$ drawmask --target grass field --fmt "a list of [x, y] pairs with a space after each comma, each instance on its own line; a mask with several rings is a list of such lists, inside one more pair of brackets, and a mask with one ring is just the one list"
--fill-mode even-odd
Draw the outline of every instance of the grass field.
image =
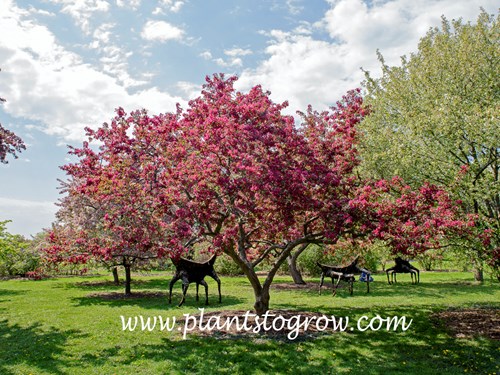
[[[456, 338], [446, 326], [431, 316], [435, 312], [452, 308], [489, 306], [500, 309], [500, 284], [487, 281], [481, 285], [474, 284], [470, 273], [422, 273], [420, 285], [410, 285], [409, 275], [400, 275], [397, 285], [389, 286], [382, 275], [376, 275], [370, 294], [365, 294], [365, 285], [357, 282], [352, 298], [344, 288], [334, 297], [326, 290], [320, 297], [316, 290], [272, 290], [271, 309], [320, 312], [327, 315], [348, 316], [353, 323], [361, 316], [405, 316], [414, 321], [406, 332], [368, 331], [327, 332], [314, 338], [300, 336], [293, 340], [243, 335], [239, 338], [202, 337], [191, 334], [184, 341], [179, 331], [123, 331], [120, 316], [167, 317], [183, 318], [183, 314], [195, 314], [203, 304], [194, 300], [195, 288], [191, 285], [185, 305], [181, 308], [175, 307], [180, 298], [180, 283], [176, 284], [173, 305], [167, 305], [166, 294], [170, 274], [134, 275], [132, 291], [152, 294], [148, 298], [105, 299], [98, 293], [123, 292], [123, 288], [111, 285], [109, 276], [62, 278], [39, 281], [14, 280], [0, 281], [0, 374], [187, 374], [191, 373], [218, 374], [444, 374], [500, 374], [500, 342], [482, 337]], [[215, 283], [209, 279], [210, 303], [205, 312], [227, 310], [249, 310], [253, 303], [252, 290], [245, 278], [222, 277], [223, 304], [216, 303]], [[277, 283], [291, 282], [289, 277], [279, 277]]]

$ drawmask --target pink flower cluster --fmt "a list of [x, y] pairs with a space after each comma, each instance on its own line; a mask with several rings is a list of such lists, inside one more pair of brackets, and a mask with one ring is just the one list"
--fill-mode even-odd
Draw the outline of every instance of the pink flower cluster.
[[236, 78], [216, 75], [207, 78], [201, 96], [189, 102], [188, 109], [150, 117], [145, 110], [128, 114], [120, 107], [115, 118], [95, 131], [87, 128], [89, 141], [70, 151], [79, 161], [62, 167], [70, 179], [63, 186], [66, 195], [62, 200], [59, 215], [60, 227], [55, 227], [49, 254], [56, 261], [83, 262], [90, 258], [108, 261], [116, 257], [127, 256], [145, 260], [157, 257], [178, 257], [193, 243], [204, 241], [209, 251], [235, 251], [243, 262], [273, 255], [272, 250], [305, 243], [333, 243], [346, 236], [362, 236], [386, 240], [399, 253], [419, 252], [438, 245], [448, 231], [466, 231], [473, 221], [458, 219], [459, 207], [445, 192], [432, 185], [425, 185], [414, 192], [399, 179], [377, 182], [362, 180], [354, 171], [360, 162], [356, 147], [358, 139], [357, 125], [367, 113], [358, 90], [352, 91], [328, 111], [316, 112], [310, 107], [300, 115], [301, 123], [297, 124], [294, 118], [281, 113], [288, 103], [276, 104], [259, 85], [244, 94], [233, 89]]

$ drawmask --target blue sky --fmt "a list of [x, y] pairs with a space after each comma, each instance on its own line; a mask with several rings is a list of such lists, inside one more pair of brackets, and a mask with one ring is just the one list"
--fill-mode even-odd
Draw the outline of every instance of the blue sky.
[[239, 75], [238, 88], [243, 91], [259, 83], [271, 92], [275, 102], [289, 101], [288, 113], [293, 114], [311, 104], [318, 110], [326, 109], [351, 88], [359, 87], [363, 77], [361, 67], [377, 75], [379, 68], [375, 50], [380, 49], [388, 64], [397, 65], [401, 56], [417, 50], [417, 43], [430, 27], [440, 26], [442, 14], [449, 19], [461, 18], [474, 22], [482, 6], [489, 13], [498, 13], [498, 0], [246, 0], [0, 0], [0, 96], [8, 99], [0, 108], [0, 123], [23, 138], [28, 147], [16, 161], [9, 157], [9, 164], [0, 166], [0, 220], [13, 220], [7, 227], [11, 232], [28, 236], [50, 226], [57, 208], [54, 204], [59, 197], [57, 179], [65, 179], [58, 167], [68, 162], [66, 144], [79, 145], [84, 138], [84, 126], [96, 127], [113, 117], [114, 108], [121, 106], [128, 111], [146, 107], [152, 114], [173, 111], [177, 102], [184, 104], [199, 93], [205, 76], [220, 72]]

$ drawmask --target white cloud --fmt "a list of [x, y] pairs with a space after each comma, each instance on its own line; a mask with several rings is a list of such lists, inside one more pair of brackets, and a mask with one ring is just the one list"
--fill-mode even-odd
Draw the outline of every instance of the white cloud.
[[221, 58], [214, 58], [211, 52], [207, 50], [201, 53], [200, 56], [206, 60], [210, 60], [214, 62], [218, 65], [224, 67], [239, 67], [243, 66], [243, 61], [241, 57], [249, 55], [253, 53], [250, 49], [244, 49], [235, 47], [235, 48], [224, 50], [224, 55], [228, 57], [227, 59]]
[[283, 4], [283, 0], [273, 0], [270, 7], [271, 10], [279, 12], [284, 10], [293, 16], [296, 16], [300, 14], [304, 8], [304, 6], [298, 5], [303, 1], [301, 0], [286, 0]]
[[7, 224], [7, 229], [10, 233], [19, 234], [26, 236], [39, 232], [42, 227], [47, 227], [47, 223], [50, 223], [54, 221], [56, 212], [58, 207], [53, 202], [24, 200], [7, 198], [0, 197], [0, 220], [12, 220], [12, 222]]
[[253, 53], [250, 49], [234, 48], [233, 49], [227, 50], [224, 51], [224, 54], [228, 56], [234, 57], [243, 56], [249, 55]]
[[243, 62], [241, 58], [234, 57], [234, 58], [227, 59], [225, 60], [221, 58], [218, 58], [214, 59], [214, 62], [223, 67], [241, 67], [243, 64]]
[[164, 42], [168, 40], [181, 40], [184, 34], [183, 30], [164, 21], [155, 21], [149, 20], [145, 25], [141, 33], [141, 37], [146, 40], [151, 41], [155, 41]]
[[[2, 107], [4, 111], [15, 117], [22, 117], [42, 124], [47, 134], [55, 134], [67, 140], [81, 140], [84, 136], [83, 127], [88, 126], [98, 126], [112, 117], [114, 108], [121, 106], [128, 111], [143, 107], [148, 109], [153, 113], [173, 111], [177, 102], [183, 102], [182, 98], [171, 95], [154, 87], [146, 88], [133, 94], [127, 93], [127, 76], [119, 77], [120, 71], [126, 72], [125, 67], [105, 68], [114, 66], [124, 60], [114, 46], [108, 46], [102, 58], [103, 70], [84, 63], [79, 56], [66, 50], [58, 44], [53, 35], [48, 29], [29, 20], [23, 20], [23, 11], [9, 3], [1, 3], [0, 8], [0, 35], [10, 35], [0, 40], [0, 61], [2, 61], [2, 76], [0, 82], [0, 92], [10, 100]], [[107, 39], [101, 35], [101, 40]]]
[[256, 84], [261, 84], [272, 92], [273, 99], [280, 102], [286, 100], [290, 102], [289, 113], [305, 109], [309, 103], [319, 110], [323, 109], [334, 103], [348, 90], [359, 86], [364, 78], [361, 67], [378, 75], [381, 66], [376, 58], [376, 49], [380, 50], [389, 65], [399, 64], [401, 56], [417, 50], [418, 41], [431, 27], [440, 26], [443, 13], [448, 19], [463, 17], [465, 21], [475, 21], [482, 5], [490, 13], [496, 13], [498, 4], [496, 0], [424, 0], [416, 2], [412, 0], [375, 1], [368, 5], [360, 0], [328, 0], [331, 6], [322, 20], [313, 26], [327, 32], [331, 39], [317, 40], [310, 33], [310, 26], [305, 24], [291, 32], [276, 30], [266, 33], [270, 39], [270, 44], [265, 51], [268, 57], [255, 68], [243, 70], [237, 88], [246, 89]]
[[301, 0], [286, 0], [286, 5], [288, 8], [288, 10], [291, 14], [296, 15], [300, 13], [304, 8], [303, 6], [300, 6], [296, 4], [301, 2]]
[[110, 10], [110, 5], [107, 1], [103, 0], [50, 0], [51, 2], [62, 5], [61, 13], [65, 13], [70, 15], [86, 34], [90, 34], [90, 21], [94, 13], [99, 12], [106, 12]]
[[103, 23], [92, 32], [93, 40], [88, 47], [95, 50], [101, 56], [99, 60], [101, 64], [101, 71], [115, 78], [126, 87], [131, 87], [140, 86], [145, 84], [149, 81], [133, 79], [128, 72], [129, 65], [127, 60], [134, 54], [123, 47], [113, 43], [114, 29], [117, 25], [113, 23]]
[[181, 0], [176, 1], [172, 0], [160, 0], [159, 5], [163, 7], [167, 7], [168, 8], [170, 12], [176, 13], [179, 12], [182, 7], [185, 3], [185, 1], [179, 1]]
[[185, 1], [161, 0], [160, 0], [157, 7], [156, 6], [152, 13], [154, 15], [164, 15], [166, 12], [177, 13], [179, 12], [185, 3]]
[[110, 42], [110, 37], [115, 26], [115, 24], [113, 23], [104, 23], [94, 30], [93, 35], [94, 40], [98, 42], [99, 43], [106, 44]]
[[195, 98], [199, 96], [201, 89], [201, 85], [190, 82], [184, 81], [179, 81], [176, 85], [176, 86], [183, 94], [182, 96], [187, 98], [190, 100]]
[[128, 7], [134, 10], [138, 9], [138, 8], [141, 4], [141, 0], [116, 0], [116, 5], [123, 8], [126, 7]]
[[323, 41], [315, 40], [311, 36], [290, 34], [279, 32], [272, 32], [275, 38], [274, 43], [267, 47], [266, 52], [269, 56], [258, 68], [251, 70], [245, 70], [238, 82], [238, 86], [245, 89], [259, 83], [266, 89], [271, 90], [273, 99], [279, 102], [289, 99], [290, 105], [289, 113], [294, 114], [296, 110], [304, 110], [310, 102], [316, 106], [326, 107], [335, 102], [339, 94], [355, 87], [360, 80], [362, 74], [356, 72], [360, 65], [351, 66], [351, 60], [350, 51], [344, 46]]
[[210, 51], [205, 51], [201, 53], [200, 56], [206, 60], [211, 60], [213, 56], [212, 55]]
[[31, 5], [28, 9], [28, 12], [32, 14], [35, 14], [50, 17], [54, 17], [55, 15], [54, 13], [41, 9], [36, 8], [32, 6]]

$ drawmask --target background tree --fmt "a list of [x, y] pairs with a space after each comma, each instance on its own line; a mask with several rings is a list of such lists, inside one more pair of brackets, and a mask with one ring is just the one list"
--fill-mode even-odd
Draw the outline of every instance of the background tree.
[[367, 72], [365, 86], [368, 93], [366, 101], [372, 113], [360, 124], [364, 134], [361, 150], [364, 172], [376, 178], [389, 178], [399, 175], [412, 186], [416, 187], [427, 181], [449, 189], [455, 198], [463, 201], [465, 212], [478, 215], [481, 231], [474, 241], [459, 241], [461, 247], [466, 247], [476, 263], [478, 279], [482, 279], [481, 262], [487, 259], [498, 271], [496, 254], [500, 245], [500, 119], [500, 82], [497, 75], [500, 70], [500, 33], [499, 16], [491, 16], [483, 11], [474, 25], [443, 19], [441, 28], [432, 29], [420, 41], [417, 52], [401, 59], [401, 66], [388, 67], [380, 54], [383, 73], [382, 78], [374, 79]]
[[[154, 167], [155, 163], [146, 163], [145, 160], [154, 154], [153, 150], [155, 146], [153, 138], [141, 137], [145, 134], [140, 128], [150, 126], [151, 118], [144, 112], [135, 112], [129, 116], [121, 109], [117, 109], [117, 115], [109, 125], [105, 124], [96, 131], [87, 128], [88, 142], [84, 142], [83, 148], [72, 148], [71, 153], [79, 158], [79, 162], [61, 167], [69, 176], [68, 182], [62, 182], [63, 193], [67, 195], [61, 200], [57, 223], [50, 234], [51, 245], [46, 250], [47, 256], [53, 263], [84, 263], [92, 259], [108, 267], [123, 266], [125, 270], [125, 294], [131, 294], [131, 268], [140, 267], [155, 259], [163, 257], [172, 252], [168, 248], [165, 219], [167, 215], [166, 207], [159, 199], [154, 184], [145, 184], [145, 176], [159, 172]], [[102, 143], [98, 151], [94, 151], [88, 143], [94, 141]]]
[[29, 240], [20, 235], [15, 235], [8, 232], [5, 225], [10, 221], [0, 221], [0, 276], [25, 276], [31, 272], [34, 272], [41, 264], [41, 254], [37, 246], [37, 242], [33, 240]]

